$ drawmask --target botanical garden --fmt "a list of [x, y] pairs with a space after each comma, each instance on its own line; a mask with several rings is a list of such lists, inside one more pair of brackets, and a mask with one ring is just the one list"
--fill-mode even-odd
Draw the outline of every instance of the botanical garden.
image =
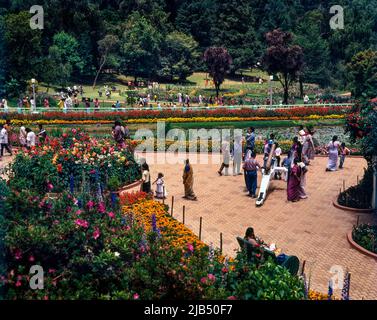
[[[29, 2], [9, 1], [0, 5], [0, 170], [0, 300], [346, 300], [377, 299], [375, 281], [377, 277], [377, 74], [376, 9], [363, 0], [339, 1], [344, 10], [346, 24], [343, 29], [333, 29], [328, 20], [331, 1], [316, 4], [305, 1], [196, 1], [86, 1], [43, 1], [44, 28], [31, 28]], [[360, 26], [356, 14], [370, 21]]]

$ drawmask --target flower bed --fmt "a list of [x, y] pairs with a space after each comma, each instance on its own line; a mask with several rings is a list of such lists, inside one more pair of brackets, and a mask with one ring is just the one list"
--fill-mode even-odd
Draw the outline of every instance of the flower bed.
[[[139, 201], [130, 205], [124, 206], [123, 211], [126, 215], [130, 216], [138, 221], [141, 225], [145, 226], [146, 231], [149, 231], [154, 228], [157, 228], [161, 234], [171, 242], [173, 246], [183, 249], [187, 247], [187, 244], [193, 245], [193, 248], [201, 248], [205, 246], [203, 242], [199, 240], [195, 234], [188, 228], [186, 226], [170, 216], [166, 210], [166, 206], [159, 202], [151, 200], [146, 200], [139, 197]], [[156, 222], [154, 226], [150, 224], [152, 220]], [[132, 197], [132, 194], [128, 196], [124, 195], [120, 197]]]
[[337, 200], [339, 205], [349, 208], [367, 210], [371, 209], [371, 205], [372, 195], [373, 190], [371, 187], [373, 184], [373, 170], [370, 166], [365, 172], [364, 176], [358, 185], [349, 188], [343, 192], [340, 193]]
[[[0, 286], [6, 299], [171, 299], [304, 299], [303, 283], [283, 268], [270, 262], [258, 266], [248, 264], [240, 253], [235, 260], [221, 259], [218, 252], [200, 242], [195, 236], [166, 214], [166, 209], [161, 204], [145, 198], [145, 194], [139, 193], [121, 199], [127, 204], [125, 210], [126, 214], [114, 207], [107, 200], [101, 201], [85, 193], [74, 195], [63, 193], [54, 199], [25, 190], [20, 192], [9, 189], [5, 195], [4, 218], [0, 223], [0, 230], [7, 230], [4, 240], [5, 249], [2, 253], [7, 263], [4, 271], [0, 276]], [[40, 290], [31, 290], [29, 283], [31, 277], [29, 270], [31, 266], [38, 264], [44, 269], [44, 288]], [[135, 213], [129, 213], [131, 208]]]
[[270, 120], [306, 120], [329, 119], [339, 119], [344, 117], [351, 110], [351, 106], [347, 106], [319, 107], [300, 107], [288, 109], [276, 109], [272, 110], [264, 109], [252, 109], [248, 108], [236, 109], [231, 109], [221, 108], [213, 110], [185, 110], [187, 111], [169, 109], [159, 110], [136, 110], [121, 112], [95, 112], [91, 113], [79, 112], [68, 113], [56, 112], [49, 112], [37, 114], [4, 114], [2, 118], [9, 118], [15, 126], [21, 123], [28, 124], [32, 123], [49, 124], [84, 124], [109, 123], [119, 119], [126, 120], [131, 123], [152, 123], [157, 121], [176, 122], [231, 121], [247, 121]]
[[353, 228], [352, 235], [352, 239], [359, 245], [363, 248], [372, 253], [377, 254], [377, 226], [373, 226], [368, 224], [360, 224], [362, 225], [354, 226]]
[[140, 170], [130, 149], [119, 149], [108, 141], [97, 141], [78, 129], [72, 129], [68, 133], [64, 133], [61, 139], [50, 139], [47, 144], [35, 146], [30, 150], [21, 150], [16, 157], [9, 173], [11, 187], [19, 191], [26, 190], [35, 190], [40, 193], [47, 192], [56, 192], [80, 190], [85, 186], [88, 192], [102, 192], [106, 190], [117, 190], [121, 187], [140, 179]]

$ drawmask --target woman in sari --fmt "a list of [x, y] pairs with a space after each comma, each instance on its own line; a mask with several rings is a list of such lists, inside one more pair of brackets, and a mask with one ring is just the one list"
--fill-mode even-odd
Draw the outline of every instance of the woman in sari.
[[327, 148], [329, 157], [328, 161], [328, 165], [326, 169], [326, 171], [336, 171], [337, 169], [338, 158], [340, 146], [342, 144], [338, 141], [338, 137], [337, 136], [333, 136], [332, 141], [328, 144]]
[[296, 202], [300, 200], [300, 196], [302, 195], [301, 191], [301, 169], [299, 165], [298, 166], [299, 160], [295, 158], [293, 163], [294, 163], [290, 171], [289, 178], [288, 176], [287, 197], [288, 201]]
[[185, 162], [185, 165], [183, 173], [183, 182], [185, 191], [185, 195], [183, 198], [190, 200], [197, 200], [197, 198], [193, 190], [193, 185], [194, 181], [193, 176], [193, 169], [190, 163], [188, 158]]
[[315, 155], [315, 150], [313, 141], [312, 137], [313, 133], [309, 128], [307, 134], [303, 137], [303, 141], [302, 156], [303, 159], [302, 159], [306, 166], [310, 164], [310, 160], [313, 160]]
[[300, 142], [299, 141], [298, 137], [294, 137], [292, 146], [291, 147], [290, 152], [290, 156], [293, 164], [293, 160], [297, 158], [299, 161], [299, 162], [301, 161], [302, 153], [302, 146]]

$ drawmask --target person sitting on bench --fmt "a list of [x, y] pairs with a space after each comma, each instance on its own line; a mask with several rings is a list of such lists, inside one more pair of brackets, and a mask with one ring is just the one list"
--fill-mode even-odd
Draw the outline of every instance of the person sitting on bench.
[[262, 240], [256, 237], [254, 231], [255, 230], [251, 227], [248, 227], [245, 233], [245, 235], [244, 239], [249, 242], [254, 246], [258, 247], [261, 246], [268, 250], [273, 251], [277, 250], [275, 244], [271, 244], [270, 246]]

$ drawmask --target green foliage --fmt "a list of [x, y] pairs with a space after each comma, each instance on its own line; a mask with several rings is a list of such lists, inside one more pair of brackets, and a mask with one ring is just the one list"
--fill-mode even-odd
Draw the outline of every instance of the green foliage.
[[352, 234], [352, 237], [355, 242], [364, 248], [374, 253], [377, 253], [377, 226], [372, 226], [368, 224], [361, 224], [363, 225], [354, 226]]
[[60, 32], [55, 34], [53, 38], [53, 45], [49, 49], [49, 56], [47, 60], [52, 68], [50, 77], [55, 77], [56, 81], [62, 86], [66, 86], [70, 79], [72, 74], [75, 70], [82, 74], [84, 66], [84, 62], [83, 58], [79, 55], [79, 42], [72, 36], [64, 32]]
[[324, 87], [330, 85], [330, 53], [328, 43], [322, 36], [321, 23], [324, 18], [322, 11], [316, 10], [306, 13], [297, 28], [296, 34], [297, 36], [296, 42], [303, 48], [304, 59], [305, 63], [303, 70], [303, 75], [302, 80], [311, 83], [317, 83]]
[[128, 19], [126, 29], [123, 34], [121, 47], [122, 59], [122, 68], [124, 72], [135, 76], [135, 78], [140, 77], [146, 77], [148, 78], [156, 74], [159, 66], [160, 48], [162, 39], [161, 35], [146, 18], [141, 16], [138, 14], [134, 14]]
[[363, 179], [359, 183], [358, 185], [349, 188], [343, 192], [339, 193], [338, 200], [339, 204], [348, 207], [360, 209], [370, 209], [371, 205], [373, 189], [373, 168], [370, 166], [365, 170]]
[[191, 36], [175, 31], [167, 35], [162, 46], [161, 61], [161, 68], [158, 72], [158, 75], [171, 81], [176, 77], [177, 77], [182, 81], [192, 74], [199, 57], [198, 49], [198, 44]]
[[377, 51], [368, 50], [357, 53], [352, 59], [350, 63], [347, 66], [347, 73], [349, 82], [349, 86], [352, 92], [352, 95], [357, 99], [368, 99], [376, 97], [377, 85]]
[[14, 79], [23, 84], [27, 80], [37, 76], [41, 61], [42, 47], [42, 32], [39, 30], [35, 30], [31, 29], [29, 23], [31, 15], [25, 11], [6, 15], [4, 19], [4, 50], [2, 53], [3, 57], [6, 58], [6, 65], [11, 67], [9, 70], [9, 77]]
[[[300, 279], [291, 276], [285, 269], [270, 262], [257, 266], [248, 263], [240, 253], [235, 260], [221, 262], [220, 254], [209, 247], [185, 249], [175, 247], [168, 239], [161, 236], [158, 230], [147, 232], [131, 217], [114, 210], [104, 202], [84, 201], [80, 208], [77, 201], [71, 195], [63, 194], [56, 199], [51, 199], [25, 191], [20, 193], [12, 192], [6, 199], [6, 207], [0, 227], [8, 229], [4, 240], [7, 265], [0, 285], [4, 290], [6, 299], [128, 299], [158, 300], [224, 299], [233, 297], [237, 299], [303, 299], [304, 295], [303, 285]], [[28, 281], [28, 271], [33, 264], [43, 265], [44, 271], [44, 290], [31, 290]], [[82, 195], [78, 194], [78, 199], [82, 201]]]

